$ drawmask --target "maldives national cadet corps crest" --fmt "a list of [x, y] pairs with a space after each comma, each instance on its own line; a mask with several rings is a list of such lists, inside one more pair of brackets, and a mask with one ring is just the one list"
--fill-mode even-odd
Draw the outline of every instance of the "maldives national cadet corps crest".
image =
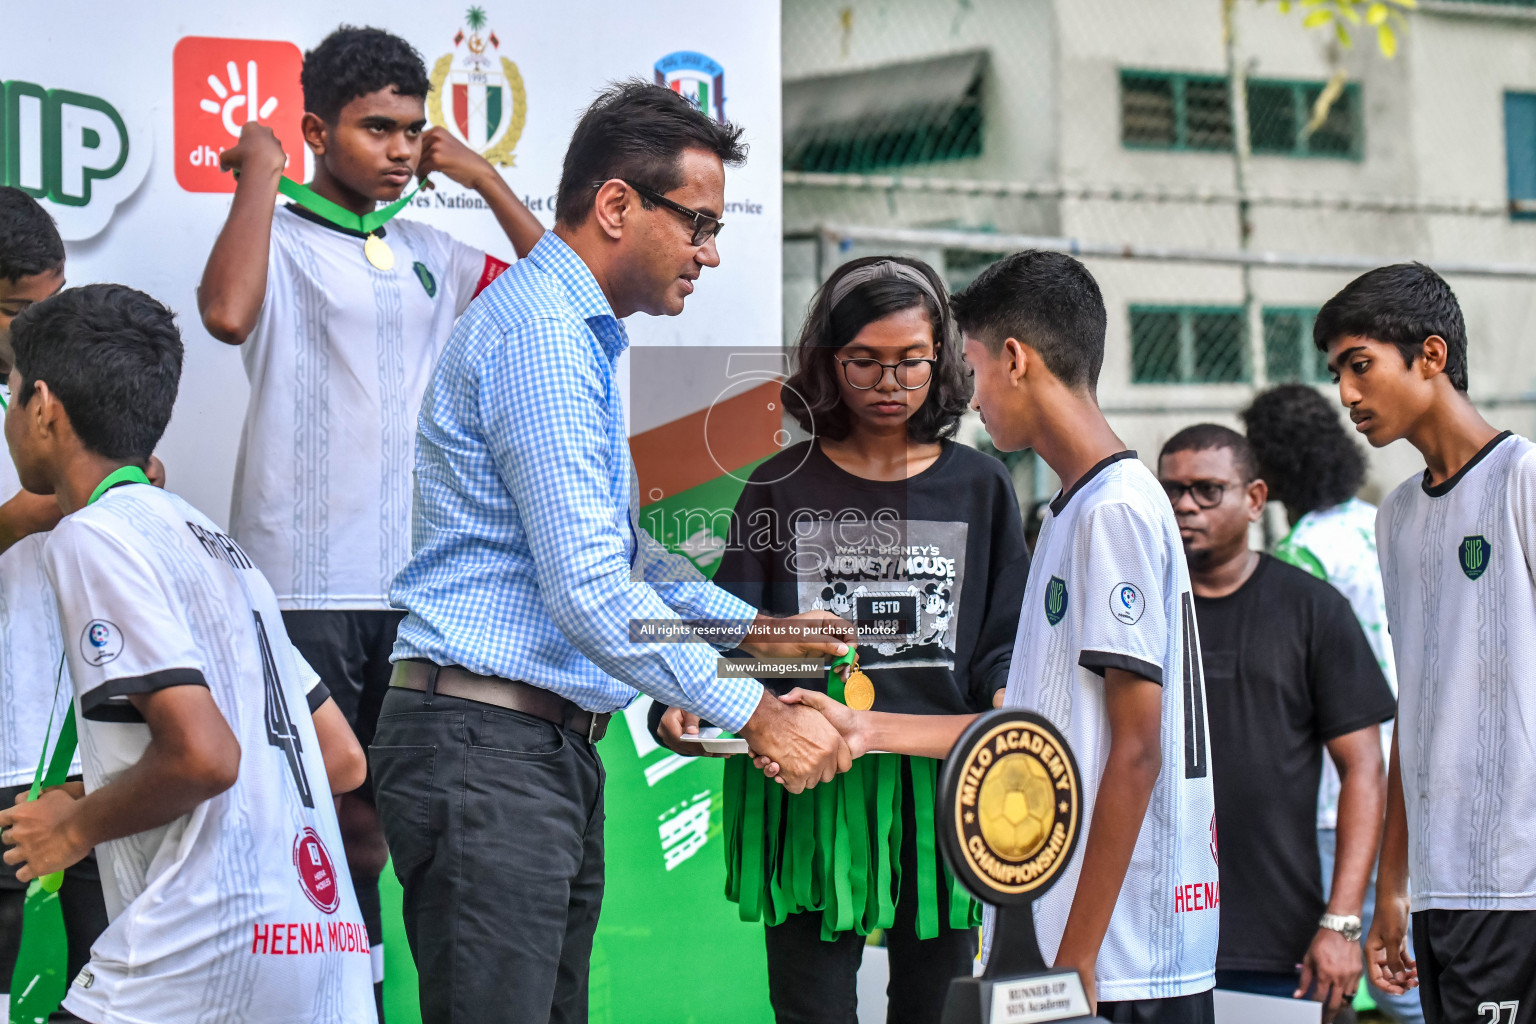
[[704, 54], [692, 51], [677, 51], [663, 57], [654, 65], [655, 83], [680, 94], [699, 109], [719, 122], [725, 122], [724, 105], [724, 73], [722, 65]]
[[496, 166], [514, 166], [513, 151], [525, 127], [527, 104], [524, 82], [515, 62], [497, 54], [501, 41], [489, 27], [485, 9], [475, 5], [467, 11], [464, 26], [454, 36], [454, 51], [440, 56], [432, 68], [426, 112], [431, 123], [444, 128]]

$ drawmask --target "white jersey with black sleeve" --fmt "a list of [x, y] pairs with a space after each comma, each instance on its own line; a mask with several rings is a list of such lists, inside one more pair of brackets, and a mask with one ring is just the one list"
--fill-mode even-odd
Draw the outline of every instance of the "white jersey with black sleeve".
[[270, 581], [282, 609], [388, 610], [387, 589], [409, 557], [413, 457], [417, 419], [428, 379], [458, 316], [506, 264], [428, 225], [396, 217], [384, 230], [395, 261], [390, 271], [376, 268], [364, 258], [362, 236], [334, 226], [297, 207], [285, 206], [274, 212], [264, 300], [255, 329], [240, 348], [251, 391], [238, 450], [229, 531]]
[[1411, 910], [1536, 911], [1536, 784], [1536, 554], [1536, 444], [1507, 432], [1496, 437], [1456, 474], [1435, 487], [1418, 475], [1400, 485], [1384, 500], [1377, 518], [1377, 536], [1399, 684], [1398, 746], [1408, 835]]
[[[1035, 926], [1045, 961], [1055, 961], [1078, 882], [1110, 743], [1104, 686], [1106, 669], [1122, 669], [1162, 684], [1162, 765], [1095, 968], [1100, 1001], [1146, 1000], [1192, 995], [1213, 987], [1219, 920], [1218, 862], [1204, 689], [1191, 586], [1171, 505], [1156, 478], [1130, 451], [1103, 460], [1051, 504], [1040, 532], [1023, 604], [1004, 703], [1042, 713], [1064, 733], [1078, 762], [1083, 788], [1084, 835], [1057, 883], [1034, 904]], [[984, 955], [990, 954], [991, 927], [984, 938]]]
[[241, 1019], [287, 1024], [337, 1024], [376, 1020], [368, 941], [346, 867], [323, 759], [307, 706], [326, 692], [288, 639], [272, 590], [241, 548], [183, 499], [145, 484], [118, 486], [56, 526], [44, 551], [54, 590], [75, 694], [86, 790], [108, 785], [143, 756], [152, 736], [129, 697], [177, 686], [205, 686], [240, 744], [239, 777], [231, 788], [164, 826], [97, 846], [110, 925], [93, 945], [90, 962], [71, 985], [64, 1007], [85, 1019], [105, 1022], [152, 1021], [174, 1024]]

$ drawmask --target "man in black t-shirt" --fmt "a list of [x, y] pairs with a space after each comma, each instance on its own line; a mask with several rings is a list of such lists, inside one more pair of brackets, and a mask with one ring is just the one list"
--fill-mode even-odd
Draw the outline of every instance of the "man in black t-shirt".
[[[1360, 911], [1379, 840], [1386, 792], [1378, 726], [1395, 715], [1395, 701], [1346, 598], [1329, 584], [1249, 547], [1249, 528], [1261, 515], [1268, 495], [1245, 438], [1226, 427], [1204, 424], [1186, 428], [1168, 441], [1159, 457], [1159, 476], [1176, 512], [1191, 576], [1208, 694], [1208, 712], [1216, 817], [1212, 827], [1213, 846], [1218, 835], [1221, 891], [1217, 986], [1266, 995], [1303, 997], [1325, 1002], [1324, 1020], [1330, 1020], [1352, 1000], [1361, 976]], [[1325, 904], [1315, 824], [1316, 796], [1325, 747], [1341, 776], [1336, 857], [1330, 898]]]

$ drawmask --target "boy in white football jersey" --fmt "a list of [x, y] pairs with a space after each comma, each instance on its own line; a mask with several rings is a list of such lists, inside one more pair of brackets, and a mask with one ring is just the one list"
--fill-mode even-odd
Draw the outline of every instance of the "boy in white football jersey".
[[[1373, 984], [1396, 993], [1418, 983], [1425, 1021], [1515, 1024], [1536, 1010], [1536, 797], [1536, 444], [1486, 423], [1467, 397], [1467, 338], [1460, 306], [1444, 279], [1416, 262], [1380, 268], [1358, 277], [1324, 305], [1315, 322], [1314, 342], [1325, 353], [1355, 427], [1376, 448], [1404, 437], [1422, 453], [1427, 469], [1394, 489], [1379, 509], [1376, 531], [1399, 684], [1399, 706], [1389, 765], [1387, 816], [1378, 870], [1377, 905], [1365, 952]], [[1407, 936], [1411, 911], [1413, 953]]]
[[[440, 127], [427, 129], [425, 101], [430, 85], [421, 57], [407, 42], [379, 29], [343, 27], [306, 54], [301, 77], [305, 104], [302, 139], [277, 139], [267, 127], [250, 122], [220, 163], [240, 175], [227, 222], [210, 254], [197, 296], [203, 323], [216, 339], [241, 347], [251, 393], [237, 461], [229, 531], [273, 585], [292, 641], [326, 681], [364, 746], [370, 745], [391, 669], [389, 658], [403, 613], [389, 607], [388, 587], [409, 556], [413, 450], [417, 415], [432, 367], [456, 319], [507, 264], [428, 225], [393, 216], [414, 179], [435, 171], [470, 189], [498, 221], [519, 257], [536, 245], [544, 230], [490, 163]], [[341, 800], [339, 811], [353, 878], [375, 945], [381, 942], [377, 878], [388, 858], [369, 783]], [[274, 209], [284, 168], [303, 170], [303, 144], [314, 154], [314, 176], [307, 186], [283, 185], [289, 203]], [[375, 971], [382, 980], [381, 945]]]
[[[1157, 479], [1116, 437], [1096, 403], [1096, 387], [1104, 350], [1106, 313], [1098, 286], [1082, 263], [1058, 253], [1029, 250], [995, 263], [952, 301], [976, 387], [973, 402], [999, 450], [1035, 449], [1064, 483], [1050, 504], [1034, 553], [1004, 703], [1040, 712], [1065, 733], [1081, 769], [1087, 832], [1060, 880], [1033, 908], [1042, 956], [1055, 966], [1076, 968], [1100, 1017], [1115, 1021], [1201, 1024], [1212, 1021], [1219, 893], [1205, 698], [1191, 588], [1172, 510]], [[922, 717], [851, 711], [821, 695], [795, 691], [793, 697], [818, 707], [840, 728], [855, 754], [874, 749], [944, 758], [970, 720], [968, 716]]]
[[171, 416], [183, 352], [172, 314], [152, 298], [120, 285], [95, 285], [66, 291], [21, 313], [11, 326], [14, 355], [4, 433], [24, 487], [54, 496], [65, 517], [49, 536], [43, 558], [56, 599], [73, 690], [85, 779], [0, 811], [5, 865], [23, 882], [67, 868], [96, 847], [110, 922], [65, 1001], [66, 1009], [89, 1022], [239, 1020], [336, 1023], [375, 1020], [367, 936], [349, 880], [339, 868], [340, 836], [331, 796], [361, 782], [365, 759], [340, 711], [288, 640], [271, 588], [238, 545], [182, 499], [149, 485], [143, 468]]

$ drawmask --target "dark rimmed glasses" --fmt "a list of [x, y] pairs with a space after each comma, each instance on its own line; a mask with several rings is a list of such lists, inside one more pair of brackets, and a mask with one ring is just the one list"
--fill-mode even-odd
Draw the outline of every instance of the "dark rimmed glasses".
[[[679, 214], [690, 221], [693, 229], [690, 244], [701, 247], [712, 238], [718, 236], [723, 229], [723, 220], [685, 206], [670, 199], [654, 190], [626, 179], [619, 179], [648, 202], [665, 207]], [[600, 188], [606, 181], [593, 182], [593, 188]]]
[[883, 379], [887, 368], [891, 370], [898, 385], [905, 390], [916, 390], [928, 384], [932, 375], [932, 369], [937, 360], [930, 358], [908, 358], [892, 364], [885, 364], [876, 359], [867, 357], [837, 360], [842, 366], [845, 378], [851, 387], [861, 390], [868, 390], [877, 387]]
[[1188, 484], [1183, 484], [1173, 481], [1161, 481], [1162, 486], [1172, 505], [1176, 506], [1185, 493], [1190, 494], [1199, 508], [1210, 509], [1220, 504], [1227, 490], [1242, 486], [1221, 481], [1201, 480]]

